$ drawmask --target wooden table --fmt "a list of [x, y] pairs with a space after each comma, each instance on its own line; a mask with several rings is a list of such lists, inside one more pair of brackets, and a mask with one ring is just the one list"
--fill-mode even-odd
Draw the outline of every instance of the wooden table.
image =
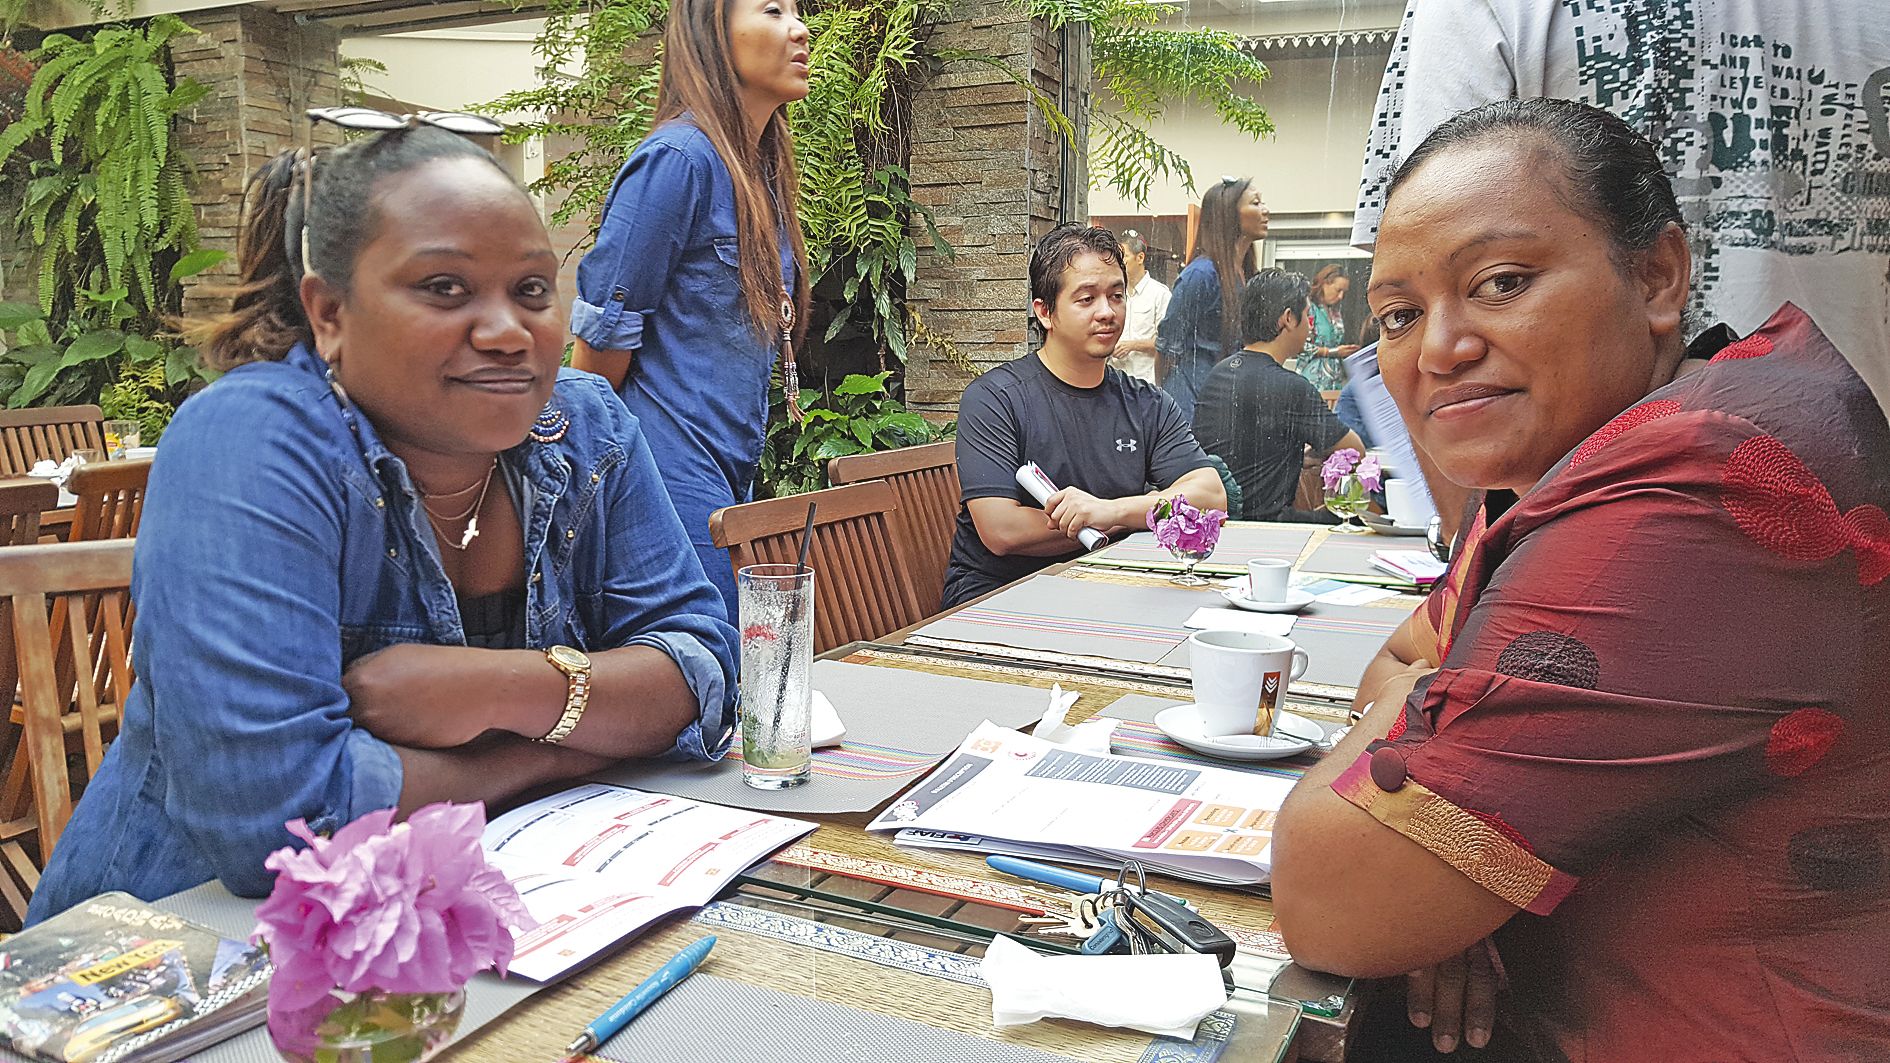
[[[981, 955], [983, 934], [1018, 931], [1018, 911], [962, 896], [966, 889], [981, 887], [1037, 900], [1046, 908], [1062, 903], [1063, 896], [992, 872], [972, 853], [896, 847], [887, 834], [865, 831], [872, 814], [804, 816], [821, 824], [813, 835], [755, 873], [725, 899], [819, 919], [824, 923], [966, 955]], [[1351, 982], [1293, 966], [1277, 943], [1270, 902], [1261, 894], [1162, 878], [1162, 890], [1184, 896], [1244, 944], [1234, 970], [1239, 990], [1227, 1006], [1239, 1019], [1225, 1059], [1340, 1061], [1356, 1028], [1359, 1012]], [[738, 947], [726, 967], [718, 944], [718, 970], [802, 995], [990, 1037], [989, 998], [984, 991], [913, 981], [902, 973], [829, 956], [783, 960]], [[601, 963], [567, 978], [455, 1048], [452, 1059], [504, 1061], [534, 1057], [563, 1042], [682, 944], [706, 931], [680, 917], [660, 925]], [[1084, 695], [1079, 706], [1092, 712], [1129, 693], [1186, 697], [1186, 684], [1029, 666], [876, 643], [846, 647], [824, 656], [854, 664], [912, 670], [1048, 689], [1053, 682]], [[1124, 1038], [1103, 1028], [1068, 1022], [1039, 1022], [997, 1036], [1085, 1059], [1105, 1060]], [[949, 923], [918, 925], [878, 909], [917, 914]], [[1330, 714], [1341, 710], [1296, 702], [1296, 711]], [[871, 908], [851, 912], [836, 896], [864, 901]], [[924, 1003], [942, 992], [953, 999], [944, 1004]]]
[[[1049, 909], [1066, 902], [1066, 896], [996, 874], [970, 853], [896, 847], [886, 834], [865, 831], [872, 814], [806, 816], [820, 825], [812, 835], [739, 881], [723, 900], [751, 908], [815, 918], [823, 924], [963, 955], [980, 955], [991, 932], [1015, 932], [1021, 908]], [[988, 993], [978, 988], [843, 956], [724, 934], [715, 954], [714, 973], [798, 995], [1098, 1063], [1140, 1059], [1135, 1036], [1081, 1023], [1049, 1020], [996, 1032], [991, 1028]], [[1186, 897], [1243, 945], [1232, 972], [1238, 988], [1225, 1008], [1238, 1017], [1223, 1060], [1341, 1061], [1356, 1027], [1360, 1011], [1351, 982], [1295, 967], [1277, 944], [1270, 901], [1259, 892], [1217, 888], [1163, 877], [1160, 888]], [[450, 1059], [497, 1062], [553, 1057], [576, 1032], [680, 947], [710, 930], [683, 914], [653, 926], [630, 944], [555, 984], [454, 1047]], [[1104, 669], [1050, 667], [968, 653], [900, 645], [910, 628], [876, 644], [845, 647], [824, 656], [862, 665], [907, 669], [1046, 689], [1054, 682], [1084, 695], [1080, 707], [1092, 712], [1129, 693], [1187, 698], [1186, 681]], [[1044, 571], [1101, 581], [1162, 582], [1167, 575], [1086, 568], [1079, 559]], [[1337, 700], [1293, 698], [1296, 712], [1342, 721], [1345, 706]]]

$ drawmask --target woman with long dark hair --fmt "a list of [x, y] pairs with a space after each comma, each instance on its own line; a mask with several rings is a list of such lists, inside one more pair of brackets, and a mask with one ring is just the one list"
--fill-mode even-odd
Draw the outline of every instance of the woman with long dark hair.
[[1177, 279], [1168, 310], [1157, 332], [1157, 381], [1174, 397], [1186, 417], [1192, 419], [1196, 396], [1208, 373], [1218, 361], [1240, 348], [1240, 293], [1250, 274], [1251, 247], [1267, 233], [1270, 216], [1250, 178], [1224, 177], [1203, 195], [1195, 254]]
[[[572, 365], [606, 377], [641, 423], [702, 566], [734, 615], [735, 589], [728, 556], [709, 541], [708, 514], [750, 497], [768, 420], [770, 379], [778, 363], [788, 379], [808, 299], [806, 256], [796, 211], [797, 179], [785, 107], [808, 94], [808, 34], [792, 0], [676, 0], [670, 8], [654, 127], [624, 165], [606, 203], [596, 244], [579, 265], [571, 322], [576, 341]], [[790, 410], [796, 389], [789, 379]]]

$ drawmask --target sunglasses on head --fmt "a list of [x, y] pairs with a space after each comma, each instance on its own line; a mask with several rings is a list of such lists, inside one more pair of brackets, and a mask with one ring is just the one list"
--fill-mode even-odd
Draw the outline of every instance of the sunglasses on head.
[[[385, 132], [423, 124], [461, 135], [501, 135], [507, 130], [503, 124], [489, 117], [459, 112], [432, 111], [401, 115], [370, 108], [354, 106], [310, 108], [305, 113], [312, 125], [327, 122], [347, 129]], [[302, 171], [302, 223], [300, 227], [300, 257], [305, 276], [312, 273], [307, 222], [312, 202], [312, 174], [316, 160], [312, 146], [299, 151]]]

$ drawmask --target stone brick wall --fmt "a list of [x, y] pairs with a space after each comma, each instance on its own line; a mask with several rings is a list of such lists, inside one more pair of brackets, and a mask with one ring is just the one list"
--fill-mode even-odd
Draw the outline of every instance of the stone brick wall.
[[[908, 298], [931, 332], [949, 339], [961, 358], [955, 362], [936, 348], [916, 343], [909, 353], [906, 378], [907, 401], [915, 410], [949, 417], [967, 385], [982, 369], [1014, 359], [1030, 349], [1028, 262], [1033, 243], [1058, 222], [1064, 203], [1060, 140], [1023, 88], [1003, 72], [975, 62], [949, 63], [915, 98], [910, 168], [913, 198], [933, 212], [942, 237], [956, 249], [953, 261], [933, 254], [921, 235], [917, 280]], [[960, 49], [995, 56], [1052, 100], [1064, 100], [1060, 61], [1061, 34], [1023, 17], [1009, 0], [960, 0], [951, 17], [937, 26], [929, 45], [934, 49]], [[1077, 99], [1085, 97], [1089, 76], [1086, 48], [1080, 54]], [[1080, 164], [1071, 190], [1075, 204], [1082, 204]]]
[[[317, 24], [298, 24], [292, 16], [245, 5], [187, 13], [184, 17], [201, 35], [176, 39], [170, 48], [177, 77], [187, 76], [210, 87], [211, 93], [177, 124], [174, 141], [193, 166], [192, 197], [198, 209], [201, 245], [232, 252], [219, 269], [186, 282], [186, 314], [226, 309], [225, 301], [201, 294], [204, 283], [228, 283], [237, 277], [235, 255], [244, 187], [252, 174], [279, 151], [308, 143], [311, 132], [304, 109], [341, 103], [336, 34]], [[340, 143], [340, 132], [326, 123], [311, 131], [317, 146]]]

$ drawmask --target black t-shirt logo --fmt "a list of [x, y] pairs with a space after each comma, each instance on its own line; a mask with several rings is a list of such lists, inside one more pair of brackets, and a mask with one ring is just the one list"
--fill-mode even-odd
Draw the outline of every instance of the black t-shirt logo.
[[1115, 447], [1117, 452], [1136, 452], [1138, 441], [1133, 438], [1123, 439], [1118, 437], [1115, 441]]

